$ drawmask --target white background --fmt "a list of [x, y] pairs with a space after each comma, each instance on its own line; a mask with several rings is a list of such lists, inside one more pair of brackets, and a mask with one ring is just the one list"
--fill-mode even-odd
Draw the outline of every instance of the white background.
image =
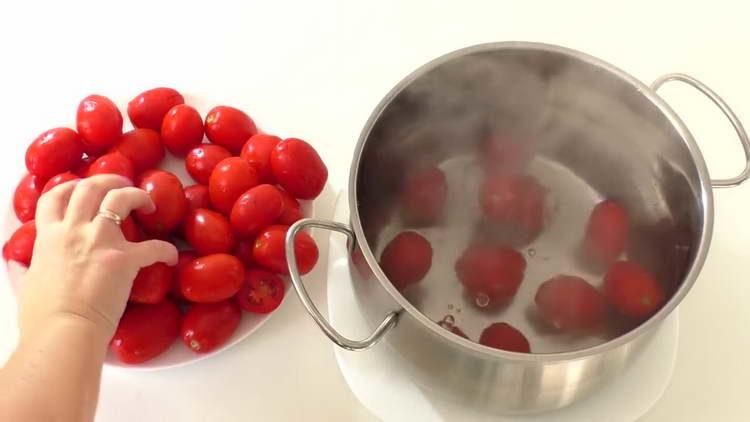
[[[39, 132], [53, 126], [72, 124], [77, 102], [88, 93], [106, 94], [122, 105], [141, 90], [161, 85], [173, 86], [193, 98], [240, 107], [250, 113], [265, 131], [307, 139], [318, 148], [330, 168], [330, 182], [336, 189], [346, 185], [349, 157], [359, 132], [373, 107], [400, 78], [430, 59], [454, 49], [476, 43], [506, 40], [542, 41], [579, 49], [615, 64], [647, 83], [662, 73], [680, 71], [694, 75], [722, 94], [746, 123], [750, 121], [750, 28], [742, 2], [609, 2], [397, 1], [358, 2], [352, 1], [245, 1], [242, 5], [209, 1], [193, 5], [152, 1], [146, 3], [97, 1], [89, 4], [17, 2], [0, 6], [0, 117], [2, 136], [0, 200], [7, 201], [20, 174], [23, 149]], [[337, 371], [330, 346], [294, 300], [290, 300], [267, 325], [239, 346], [218, 357], [188, 368], [154, 373], [105, 373], [99, 419], [103, 420], [368, 420], [368, 416], [355, 400]], [[750, 371], [746, 358], [750, 345], [750, 283], [745, 276], [750, 266], [749, 237], [750, 185], [717, 192], [714, 241], [701, 277], [680, 311], [680, 346], [676, 371], [669, 390], [644, 421], [746, 420], [750, 418], [747, 396]], [[669, 86], [662, 93], [686, 121], [702, 149], [713, 177], [731, 176], [742, 168], [743, 155], [728, 125], [710, 103], [687, 88]], [[1, 286], [0, 343], [6, 356], [15, 335], [7, 286]], [[324, 279], [310, 280], [321, 299]]]

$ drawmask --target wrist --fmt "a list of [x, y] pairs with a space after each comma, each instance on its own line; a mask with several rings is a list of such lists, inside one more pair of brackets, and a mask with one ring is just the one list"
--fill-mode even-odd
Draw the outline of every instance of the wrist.
[[108, 324], [103, 324], [75, 313], [67, 312], [56, 312], [50, 314], [46, 317], [39, 320], [32, 326], [25, 326], [21, 327], [20, 342], [33, 342], [37, 337], [53, 334], [63, 334], [67, 337], [74, 336], [74, 337], [85, 338], [93, 345], [97, 347], [104, 353], [107, 348], [114, 331]]

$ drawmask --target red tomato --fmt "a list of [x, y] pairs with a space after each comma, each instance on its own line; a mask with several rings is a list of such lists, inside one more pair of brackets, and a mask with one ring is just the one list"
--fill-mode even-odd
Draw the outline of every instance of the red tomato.
[[185, 158], [185, 166], [187, 171], [196, 182], [205, 185], [209, 184], [209, 179], [212, 172], [219, 162], [232, 156], [228, 150], [218, 145], [208, 144], [204, 144], [190, 150]]
[[169, 292], [172, 284], [173, 274], [173, 268], [163, 263], [157, 263], [140, 269], [135, 278], [131, 290], [129, 300], [136, 303], [155, 304], [164, 300]]
[[284, 203], [283, 207], [283, 211], [277, 221], [278, 224], [286, 225], [290, 225], [303, 218], [303, 215], [300, 203], [287, 192], [282, 189], [279, 189], [282, 199]]
[[566, 331], [592, 328], [602, 323], [606, 317], [606, 304], [604, 298], [599, 291], [580, 277], [565, 275], [559, 275], [548, 280], [540, 285], [535, 296], [535, 301], [541, 317], [548, 323], [558, 329]]
[[184, 192], [188, 207], [188, 215], [192, 212], [200, 208], [211, 208], [210, 200], [207, 186], [196, 184], [184, 188]]
[[203, 123], [200, 115], [196, 109], [188, 105], [181, 104], [172, 107], [164, 117], [161, 128], [161, 136], [164, 146], [172, 153], [178, 155], [184, 155], [193, 148], [202, 143], [203, 139]]
[[240, 288], [244, 278], [244, 268], [241, 262], [236, 257], [226, 254], [214, 254], [198, 258], [190, 262], [180, 273], [180, 288], [184, 297], [194, 302], [205, 303], [219, 302], [235, 295]]
[[169, 110], [176, 105], [184, 103], [184, 99], [179, 92], [171, 88], [159, 87], [141, 93], [128, 103], [127, 113], [131, 121], [136, 128], [148, 128], [156, 131], [160, 131], [163, 119]]
[[530, 344], [524, 335], [518, 330], [509, 324], [505, 323], [494, 323], [484, 329], [480, 337], [479, 343], [483, 345], [497, 349], [520, 353], [531, 353]]
[[43, 192], [43, 188], [45, 180], [38, 176], [33, 174], [27, 174], [21, 179], [14, 192], [13, 201], [13, 205], [16, 216], [22, 223], [34, 219], [37, 203], [39, 198]]
[[223, 146], [234, 153], [239, 153], [245, 143], [249, 138], [257, 133], [257, 129], [252, 119], [246, 114], [240, 110], [229, 106], [217, 106], [210, 110], [205, 119], [205, 134], [212, 143]]
[[74, 169], [81, 161], [83, 153], [83, 145], [79, 136], [76, 132], [71, 129], [61, 127], [52, 129], [42, 133], [31, 143], [27, 149], [25, 158], [26, 166], [30, 173], [36, 174], [45, 180], [57, 174]]
[[219, 253], [228, 253], [232, 251], [235, 241], [230, 224], [225, 216], [217, 212], [207, 209], [201, 208], [188, 215], [183, 223], [186, 240], [199, 255], [207, 255]]
[[26, 222], [15, 231], [4, 245], [2, 251], [3, 257], [6, 261], [13, 260], [28, 267], [31, 262], [36, 235], [35, 220], [31, 220]]
[[121, 226], [121, 230], [125, 239], [130, 242], [139, 242], [145, 240], [145, 236], [141, 229], [137, 224], [132, 216], [129, 216], [123, 220]]
[[604, 278], [604, 295], [609, 303], [622, 314], [631, 317], [641, 319], [648, 317], [657, 311], [665, 301], [665, 295], [662, 287], [650, 273], [635, 262], [629, 261], [618, 261], [611, 265]]
[[90, 95], [82, 100], [78, 107], [76, 118], [78, 132], [82, 138], [84, 151], [89, 154], [97, 154], [105, 151], [120, 139], [122, 132], [123, 121], [122, 116], [116, 105], [109, 98], [99, 95]]
[[77, 174], [70, 172], [66, 172], [57, 175], [48, 180], [44, 186], [41, 193], [43, 194], [47, 192], [55, 187], [59, 185], [73, 180], [77, 180], [80, 178]]
[[183, 250], [178, 252], [178, 261], [172, 271], [173, 277], [171, 291], [171, 295], [175, 300], [182, 301], [187, 300], [182, 294], [180, 285], [180, 281], [181, 272], [195, 259], [199, 256], [192, 251]]
[[410, 172], [406, 176], [400, 197], [401, 203], [401, 215], [407, 224], [422, 225], [433, 225], [442, 217], [447, 197], [448, 189], [445, 174], [436, 166]]
[[431, 268], [433, 252], [429, 241], [419, 234], [412, 231], [400, 232], [386, 245], [381, 254], [380, 263], [380, 267], [391, 282], [400, 291], [412, 284], [417, 283], [423, 279]]
[[259, 183], [256, 170], [245, 160], [239, 157], [231, 157], [221, 161], [214, 169], [211, 174], [209, 181], [209, 193], [212, 205], [217, 210], [228, 215], [230, 213], [235, 202], [242, 194]]
[[134, 167], [128, 158], [118, 152], [112, 152], [104, 155], [96, 159], [89, 168], [87, 174], [87, 178], [99, 174], [116, 174], [127, 178], [133, 181], [135, 173]]
[[139, 187], [148, 192], [156, 207], [156, 211], [150, 214], [139, 210], [135, 211], [136, 218], [143, 228], [151, 233], [162, 234], [170, 232], [178, 227], [187, 212], [188, 205], [181, 182], [174, 174], [159, 170], [150, 170], [142, 175]]
[[136, 364], [145, 362], [154, 358], [167, 350], [178, 337], [180, 333], [180, 324], [182, 316], [177, 306], [169, 300], [165, 300], [157, 304], [152, 305], [140, 304], [132, 304], [127, 307], [120, 321], [116, 331], [110, 343], [110, 349], [119, 361], [128, 364]]
[[262, 229], [273, 224], [282, 214], [284, 205], [283, 197], [279, 191], [275, 186], [267, 184], [263, 184], [251, 188], [239, 197], [234, 204], [231, 211], [230, 219], [232, 227], [239, 236], [247, 238], [255, 236]]
[[256, 169], [262, 183], [274, 183], [275, 181], [270, 164], [270, 158], [272, 150], [282, 141], [279, 137], [265, 134], [255, 134], [243, 146], [240, 156], [252, 164]]
[[327, 180], [328, 174], [327, 168], [313, 147], [303, 140], [290, 138], [281, 142], [273, 149], [270, 159], [271, 168], [275, 179], [286, 191], [296, 198], [303, 199], [313, 199], [321, 193]]
[[253, 254], [254, 240], [241, 239], [237, 241], [233, 254], [247, 267], [256, 265], [253, 259]]
[[452, 333], [457, 335], [466, 339], [469, 339], [467, 335], [458, 327], [457, 326], [453, 326], [450, 330]]
[[531, 176], [516, 176], [499, 173], [495, 173], [487, 178], [483, 183], [480, 189], [480, 204], [484, 215], [494, 223], [512, 232], [514, 238], [518, 238], [520, 242], [528, 242], [538, 235], [543, 226], [544, 213], [545, 189]]
[[489, 245], [472, 245], [467, 248], [455, 264], [455, 270], [458, 278], [470, 296], [474, 297], [478, 306], [483, 307], [492, 307], [504, 304], [514, 297], [524, 277], [526, 262], [523, 256], [518, 252], [509, 247]]
[[533, 141], [516, 139], [505, 136], [499, 136], [495, 135], [485, 139], [481, 146], [482, 150], [482, 161], [485, 169], [493, 172], [497, 171], [505, 173], [519, 173], [524, 171], [533, 157], [535, 146]]
[[624, 207], [614, 200], [605, 200], [596, 205], [589, 218], [584, 239], [584, 250], [587, 257], [597, 263], [607, 264], [613, 261], [623, 252], [627, 245], [629, 232], [629, 217]]
[[241, 312], [237, 304], [232, 301], [224, 301], [217, 303], [200, 303], [192, 305], [184, 317], [181, 328], [181, 335], [183, 343], [192, 351], [196, 353], [209, 353], [228, 341], [239, 325], [241, 318]]
[[80, 177], [85, 178], [88, 172], [88, 170], [93, 163], [98, 157], [90, 155], [85, 155], [82, 159], [80, 164], [72, 172]]
[[252, 313], [267, 314], [278, 308], [282, 301], [285, 293], [285, 287], [283, 281], [275, 274], [264, 270], [252, 269], [245, 272], [245, 280], [235, 298], [240, 307], [246, 311]]
[[[285, 253], [285, 242], [288, 226], [274, 225], [263, 230], [256, 239], [253, 248], [253, 261], [259, 265], [267, 269], [280, 274], [288, 275], [289, 273]], [[317, 262], [319, 254], [317, 246], [312, 238], [306, 232], [299, 232], [295, 239], [294, 245], [299, 273], [303, 275], [311, 271]]]
[[151, 129], [142, 128], [132, 130], [123, 134], [117, 142], [108, 152], [118, 152], [130, 160], [136, 173], [140, 173], [146, 170], [158, 167], [159, 163], [163, 160], [165, 153], [158, 133]]

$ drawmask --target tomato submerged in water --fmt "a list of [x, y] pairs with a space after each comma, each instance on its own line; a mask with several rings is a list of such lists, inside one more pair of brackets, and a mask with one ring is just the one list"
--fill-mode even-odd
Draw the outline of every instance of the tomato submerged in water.
[[409, 286], [422, 280], [430, 270], [432, 263], [432, 247], [428, 240], [418, 233], [411, 231], [406, 231], [398, 234], [388, 243], [381, 254], [380, 267], [391, 282], [398, 290], [402, 290]]
[[543, 320], [557, 329], [568, 331], [587, 329], [598, 326], [606, 320], [607, 310], [605, 299], [597, 289], [580, 277], [567, 275], [560, 275], [546, 281], [540, 285], [535, 296], [535, 303]]
[[508, 241], [513, 244], [527, 243], [535, 238], [542, 230], [544, 223], [544, 207], [546, 192], [533, 176], [525, 175], [511, 175], [503, 173], [495, 173], [486, 178], [480, 188], [480, 206], [485, 217], [494, 225], [504, 231]]
[[662, 287], [654, 277], [643, 267], [633, 261], [618, 261], [611, 265], [604, 277], [604, 295], [609, 303], [620, 313], [626, 316], [638, 319], [644, 319], [655, 313], [665, 303], [665, 294]]
[[495, 323], [484, 329], [479, 339], [479, 343], [486, 346], [507, 351], [522, 353], [531, 353], [530, 345], [527, 339], [519, 330], [507, 323]]
[[597, 264], [607, 264], [615, 260], [626, 248], [629, 236], [629, 219], [627, 211], [621, 204], [613, 200], [605, 200], [596, 205], [589, 218], [586, 228], [583, 246], [587, 258]]
[[463, 285], [467, 293], [473, 298], [476, 305], [483, 308], [490, 308], [505, 304], [514, 297], [523, 279], [526, 268], [526, 262], [523, 255], [511, 248], [505, 246], [485, 245], [470, 245], [463, 253], [455, 264], [455, 271], [459, 280]]
[[424, 225], [433, 225], [442, 217], [447, 198], [448, 188], [445, 174], [438, 167], [428, 167], [430, 168], [416, 170], [408, 173], [405, 179], [400, 198], [401, 216], [407, 224]]

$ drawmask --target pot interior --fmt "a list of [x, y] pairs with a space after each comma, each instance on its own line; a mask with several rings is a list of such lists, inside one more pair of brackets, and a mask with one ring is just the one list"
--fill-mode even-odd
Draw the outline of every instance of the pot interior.
[[[577, 52], [536, 45], [512, 48], [477, 48], [460, 51], [433, 62], [404, 81], [389, 100], [383, 103], [362, 142], [355, 189], [358, 217], [370, 251], [378, 261], [386, 245], [401, 231], [415, 231], [430, 241], [432, 252], [431, 268], [422, 280], [401, 289], [404, 298], [429, 319], [446, 327], [456, 326], [477, 342], [484, 328], [495, 322], [507, 322], [527, 336], [533, 353], [553, 353], [577, 350], [601, 344], [637, 327], [649, 317], [626, 316], [608, 304], [606, 322], [581, 329], [561, 329], [542, 317], [535, 303], [536, 290], [545, 281], [560, 274], [579, 276], [601, 291], [608, 264], [589, 259], [582, 244], [590, 213], [596, 204], [605, 199], [615, 200], [626, 209], [629, 219], [627, 247], [618, 259], [637, 262], [656, 279], [667, 301], [679, 290], [698, 257], [706, 220], [700, 171], [702, 159], [653, 99], [619, 71]], [[484, 296], [466, 290], [456, 275], [456, 262], [469, 245], [509, 245], [524, 256], [526, 267], [522, 283], [510, 300], [487, 303]], [[544, 193], [542, 230], [530, 234], [491, 219], [479, 203], [482, 181], [499, 174], [534, 178]], [[447, 202], [436, 220], [414, 218], [405, 202], [405, 184], [412, 173], [434, 166], [443, 171], [447, 184]], [[513, 221], [524, 227], [527, 215]]]

